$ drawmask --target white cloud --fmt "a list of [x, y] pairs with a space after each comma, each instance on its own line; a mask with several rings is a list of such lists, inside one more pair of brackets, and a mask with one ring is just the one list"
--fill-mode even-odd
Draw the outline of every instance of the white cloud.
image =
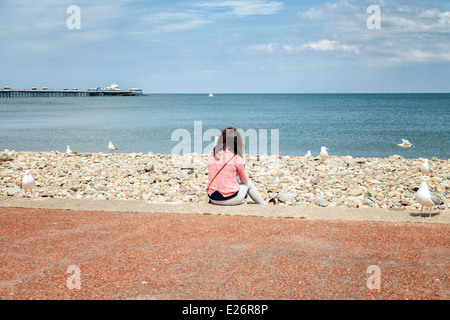
[[207, 19], [197, 12], [193, 11], [185, 11], [183, 12], [161, 12], [147, 15], [145, 19], [149, 22], [156, 25], [158, 31], [167, 32], [178, 32], [185, 31], [197, 28], [205, 25], [212, 22]]
[[338, 41], [325, 39], [323, 39], [316, 42], [310, 42], [302, 46], [303, 49], [311, 49], [319, 51], [337, 51], [352, 52], [359, 53], [359, 50], [357, 46], [353, 45], [348, 45], [342, 44]]
[[289, 53], [293, 53], [294, 51], [294, 47], [290, 45], [282, 45], [282, 47], [285, 51]]
[[[317, 41], [313, 39], [302, 47], [306, 49], [320, 51], [337, 51], [361, 53], [360, 60], [364, 63], [392, 65], [396, 64], [449, 61], [450, 43], [450, 12], [443, 9], [436, 3], [425, 2], [412, 4], [406, 4], [397, 1], [349, 0], [340, 0], [320, 6], [313, 7], [297, 13], [299, 20], [305, 23], [312, 20], [319, 29], [310, 32], [310, 36], [319, 35], [324, 40]], [[381, 29], [369, 30], [366, 25], [366, 21], [371, 14], [366, 12], [368, 6], [375, 4], [380, 7], [380, 13]]]
[[312, 8], [304, 12], [298, 12], [297, 15], [302, 18], [307, 19], [317, 19], [321, 16], [323, 12], [321, 9]]
[[263, 44], [259, 44], [247, 47], [247, 53], [254, 54], [254, 53], [265, 54], [291, 54], [302, 51], [302, 48], [297, 46], [297, 47], [289, 44], [271, 43], [267, 43]]
[[205, 8], [223, 10], [227, 13], [242, 17], [246, 16], [257, 15], [269, 15], [274, 14], [280, 11], [283, 7], [283, 3], [279, 1], [255, 0], [230, 0], [226, 1], [205, 2], [196, 5]]
[[413, 59], [421, 60], [425, 60], [433, 56], [433, 54], [429, 52], [426, 52], [418, 50], [412, 50], [410, 54]]
[[316, 42], [310, 42], [302, 45], [296, 46], [286, 44], [272, 43], [254, 45], [249, 48], [249, 53], [262, 53], [266, 54], [281, 53], [289, 54], [296, 53], [300, 53], [305, 50], [323, 51], [351, 53], [360, 53], [359, 49], [356, 45], [351, 45], [343, 44], [338, 41], [325, 39], [323, 39]]
[[145, 20], [156, 25], [156, 30], [164, 32], [176, 32], [185, 31], [198, 28], [214, 22], [224, 17], [224, 13], [229, 16], [234, 16], [243, 17], [255, 15], [269, 15], [277, 13], [283, 7], [283, 3], [278, 1], [256, 0], [251, 1], [247, 0], [230, 0], [228, 1], [220, 1], [199, 3], [194, 5], [195, 10], [190, 9], [186, 9], [182, 11], [168, 12], [159, 12], [146, 15]]
[[256, 51], [267, 53], [273, 53], [275, 49], [279, 47], [279, 44], [277, 43], [270, 43], [268, 44], [261, 44], [253, 46], [252, 49]]

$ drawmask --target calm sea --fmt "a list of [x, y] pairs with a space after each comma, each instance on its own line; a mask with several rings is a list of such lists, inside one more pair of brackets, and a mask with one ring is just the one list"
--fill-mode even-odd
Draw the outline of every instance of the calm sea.
[[[68, 144], [76, 152], [108, 152], [107, 145], [110, 140], [118, 147], [117, 152], [128, 153], [136, 152], [169, 154], [182, 143], [191, 147], [191, 151], [206, 150], [213, 140], [209, 134], [228, 126], [240, 128], [249, 135], [257, 135], [259, 151], [266, 149], [269, 154], [273, 153], [271, 143], [278, 143], [279, 154], [302, 156], [310, 149], [314, 157], [318, 154], [321, 146], [329, 147], [329, 155], [350, 155], [354, 157], [387, 157], [396, 153], [406, 158], [435, 157], [442, 159], [450, 159], [450, 94], [217, 94], [209, 98], [207, 94], [153, 94], [149, 96], [135, 97], [74, 97], [34, 98], [0, 98], [0, 151], [7, 149], [19, 151], [65, 151]], [[396, 146], [404, 137], [416, 146], [408, 149]], [[249, 137], [246, 144], [255, 148]]]

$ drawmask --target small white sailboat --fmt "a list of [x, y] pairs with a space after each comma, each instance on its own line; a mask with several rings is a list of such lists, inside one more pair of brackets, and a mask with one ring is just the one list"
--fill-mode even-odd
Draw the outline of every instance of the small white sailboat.
[[213, 97], [213, 94], [211, 93], [210, 92], [209, 97]]

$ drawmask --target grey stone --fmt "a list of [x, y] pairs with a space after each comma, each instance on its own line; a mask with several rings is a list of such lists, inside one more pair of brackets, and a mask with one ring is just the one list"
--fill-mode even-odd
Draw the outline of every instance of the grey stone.
[[82, 188], [81, 185], [75, 185], [71, 187], [70, 190], [75, 191], [75, 192], [81, 189]]
[[294, 194], [290, 192], [283, 192], [278, 195], [278, 200], [283, 203], [284, 203], [295, 200], [294, 199]]
[[19, 194], [21, 192], [21, 188], [19, 187], [13, 187], [15, 188], [11, 188], [7, 189], [7, 196], [13, 196]]
[[98, 192], [94, 189], [90, 188], [86, 190], [83, 192], [87, 195], [96, 195], [97, 193]]
[[369, 198], [373, 198], [376, 197], [377, 193], [377, 190], [373, 188], [367, 190], [367, 194]]
[[322, 199], [316, 199], [315, 202], [315, 204], [321, 207], [326, 207], [328, 206], [328, 202], [326, 200]]
[[4, 162], [11, 161], [14, 159], [7, 154], [3, 153], [4, 154], [0, 154], [0, 162]]

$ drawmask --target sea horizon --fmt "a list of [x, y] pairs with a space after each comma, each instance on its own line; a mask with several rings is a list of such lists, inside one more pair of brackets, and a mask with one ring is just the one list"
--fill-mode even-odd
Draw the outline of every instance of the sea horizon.
[[[304, 92], [299, 92], [295, 91], [289, 92], [288, 91], [284, 92], [251, 92], [253, 91], [245, 92], [232, 92], [218, 91], [190, 92], [175, 91], [159, 92], [153, 92], [149, 90], [142, 89], [142, 92], [149, 94], [192, 94], [196, 95], [199, 94], [231, 94], [229, 95], [238, 94], [250, 94], [254, 95], [261, 94], [323, 94], [449, 94], [450, 91], [372, 91], [328, 91], [320, 92], [316, 91]], [[10, 91], [11, 90], [31, 90], [31, 88], [36, 87], [38, 92], [42, 90], [43, 87], [48, 88], [48, 90], [62, 90], [67, 87], [60, 88], [44, 86], [20, 87], [18, 86], [16, 87], [8, 85], [0, 86], [0, 91], [7, 87], [11, 87]], [[79, 86], [74, 88], [78, 90], [85, 91], [91, 89], [90, 87], [85, 89], [80, 89], [83, 88]]]

